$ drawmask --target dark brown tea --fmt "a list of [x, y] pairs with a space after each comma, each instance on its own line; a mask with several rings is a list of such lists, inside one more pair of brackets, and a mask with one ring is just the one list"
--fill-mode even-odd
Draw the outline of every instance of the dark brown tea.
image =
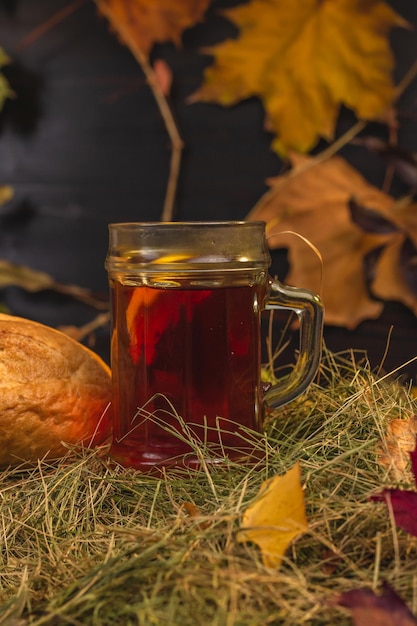
[[210, 458], [227, 456], [234, 459], [248, 453], [248, 429], [258, 431], [262, 420], [262, 387], [260, 383], [260, 314], [266, 299], [266, 284], [201, 287], [180, 280], [169, 286], [127, 286], [111, 280], [113, 314], [112, 365], [114, 392], [114, 441], [111, 455], [122, 464], [144, 470], [163, 465], [195, 465], [199, 463], [198, 450], [211, 451]]

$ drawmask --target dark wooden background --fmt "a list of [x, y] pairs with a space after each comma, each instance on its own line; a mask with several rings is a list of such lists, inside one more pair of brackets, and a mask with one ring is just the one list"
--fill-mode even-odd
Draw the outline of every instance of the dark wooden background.
[[[93, 0], [80, 1], [77, 10], [43, 34], [27, 40], [58, 11], [74, 4], [73, 0], [0, 0], [0, 45], [14, 61], [5, 71], [18, 97], [8, 102], [0, 116], [0, 184], [11, 185], [16, 192], [13, 201], [0, 208], [0, 257], [50, 273], [57, 281], [84, 286], [107, 298], [107, 277], [103, 266], [107, 243], [107, 223], [117, 221], [160, 220], [169, 166], [170, 143], [153, 97], [135, 60], [108, 29], [106, 21], [98, 16]], [[270, 138], [263, 128], [263, 110], [255, 98], [228, 110], [211, 104], [186, 104], [186, 98], [199, 86], [208, 57], [198, 53], [201, 48], [234, 35], [234, 27], [217, 13], [219, 9], [241, 3], [237, 1], [213, 1], [205, 22], [186, 32], [181, 50], [171, 45], [157, 46], [153, 56], [165, 59], [174, 71], [172, 103], [185, 145], [176, 206], [176, 219], [187, 220], [243, 219], [266, 189], [265, 178], [279, 174], [282, 164], [269, 148]], [[326, 326], [325, 342], [334, 351], [356, 348], [367, 351], [374, 367], [378, 366], [384, 353], [391, 325], [393, 330], [385, 366], [389, 371], [417, 355], [417, 320], [412, 313], [397, 303], [388, 303], [380, 319], [363, 323], [354, 331]], [[13, 313], [54, 325], [86, 323], [97, 314], [92, 308], [48, 291], [32, 295], [14, 286], [0, 292], [0, 298]], [[417, 151], [417, 85], [415, 80], [400, 101], [400, 143], [405, 149]], [[417, 57], [417, 33], [412, 29], [392, 32], [392, 45], [396, 59], [395, 80], [399, 80]], [[341, 153], [373, 183], [381, 185], [386, 164], [357, 146], [347, 146]], [[416, 28], [417, 4], [408, 0], [393, 0], [389, 3]], [[107, 359], [108, 355], [108, 328], [96, 333], [94, 348]], [[284, 278], [287, 266], [285, 252], [273, 252], [273, 272]], [[339, 133], [353, 124], [353, 116], [347, 111], [340, 112]], [[417, 367], [414, 363], [403, 370], [408, 377], [415, 377]], [[399, 195], [403, 191], [400, 180], [394, 182], [393, 193]], [[385, 128], [375, 127], [371, 129], [385, 139]]]

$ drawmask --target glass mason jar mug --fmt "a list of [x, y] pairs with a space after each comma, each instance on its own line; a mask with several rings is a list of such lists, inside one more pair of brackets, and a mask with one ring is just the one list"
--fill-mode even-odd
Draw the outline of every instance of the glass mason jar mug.
[[[110, 239], [106, 265], [109, 275], [112, 312], [111, 362], [113, 382], [113, 440], [111, 455], [120, 464], [146, 471], [173, 465], [199, 466], [203, 455], [215, 462], [225, 458], [242, 459], [251, 455], [248, 431], [261, 431], [265, 403], [271, 407], [277, 407], [289, 402], [301, 394], [314, 378], [320, 361], [323, 320], [323, 308], [319, 297], [310, 291], [286, 286], [268, 276], [268, 269], [271, 261], [266, 242], [264, 222], [209, 222], [129, 223], [109, 224]], [[261, 312], [266, 309], [285, 309], [295, 312], [299, 319], [299, 353], [294, 367], [289, 374], [265, 393], [261, 381]]]

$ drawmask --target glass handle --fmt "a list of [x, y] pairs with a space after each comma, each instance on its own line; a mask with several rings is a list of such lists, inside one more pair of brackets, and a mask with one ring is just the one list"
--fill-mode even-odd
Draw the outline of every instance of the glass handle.
[[279, 381], [266, 392], [265, 397], [267, 404], [273, 408], [284, 405], [301, 395], [312, 381], [317, 373], [321, 358], [321, 349], [322, 343], [324, 310], [320, 297], [308, 290], [285, 286], [277, 281], [271, 281], [269, 298], [266, 305], [266, 310], [279, 309], [293, 310], [297, 315], [300, 323], [299, 334], [299, 354], [296, 362], [290, 374]]

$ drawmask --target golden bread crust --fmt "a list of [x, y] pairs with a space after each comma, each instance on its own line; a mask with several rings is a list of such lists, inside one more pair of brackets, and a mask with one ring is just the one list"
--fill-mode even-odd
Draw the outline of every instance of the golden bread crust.
[[69, 451], [65, 444], [93, 446], [104, 443], [110, 436], [111, 373], [109, 367], [93, 352], [63, 333], [36, 322], [0, 313], [0, 466], [27, 464], [43, 458], [53, 459], [61, 457]]

